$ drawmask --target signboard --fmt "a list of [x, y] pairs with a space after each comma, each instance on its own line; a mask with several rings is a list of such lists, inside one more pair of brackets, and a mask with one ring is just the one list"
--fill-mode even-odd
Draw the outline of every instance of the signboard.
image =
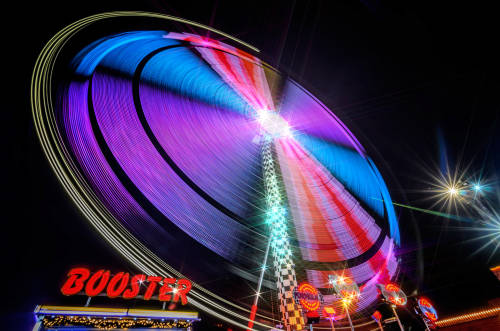
[[329, 306], [325, 306], [323, 310], [323, 316], [327, 317], [325, 318], [334, 319], [335, 321], [336, 313], [336, 309], [335, 311], [334, 307]]
[[433, 322], [437, 321], [438, 317], [437, 313], [435, 309], [428, 299], [424, 297], [420, 297], [417, 301], [419, 307], [422, 313], [429, 321]]
[[310, 311], [316, 311], [320, 306], [320, 304], [324, 302], [322, 294], [314, 287], [308, 283], [301, 283], [298, 287], [294, 288], [293, 292], [294, 300], [299, 303], [305, 310]]
[[348, 277], [342, 275], [338, 275], [334, 274], [329, 276], [329, 284], [332, 285], [338, 297], [341, 298], [344, 304], [348, 305], [358, 300], [360, 295], [360, 290], [356, 283]]
[[397, 284], [389, 283], [385, 285], [381, 284], [377, 284], [377, 286], [384, 298], [388, 301], [395, 305], [400, 306], [406, 305], [407, 301], [407, 298], [405, 294], [400, 288]]
[[380, 322], [382, 317], [381, 313], [378, 310], [376, 311], [371, 315], [372, 319], [373, 319], [378, 323]]
[[159, 301], [171, 301], [176, 304], [180, 299], [182, 305], [188, 304], [187, 295], [191, 288], [191, 282], [187, 279], [166, 278], [157, 276], [151, 276], [140, 274], [132, 276], [128, 273], [124, 272], [120, 272], [114, 275], [108, 270], [102, 269], [92, 273], [88, 268], [73, 268], [67, 274], [68, 278], [61, 288], [61, 292], [65, 295], [69, 296], [78, 294], [83, 291], [89, 297], [97, 296], [103, 292], [110, 298], [114, 298], [121, 297], [125, 299], [132, 299], [142, 295], [144, 300], [150, 300], [156, 293]]

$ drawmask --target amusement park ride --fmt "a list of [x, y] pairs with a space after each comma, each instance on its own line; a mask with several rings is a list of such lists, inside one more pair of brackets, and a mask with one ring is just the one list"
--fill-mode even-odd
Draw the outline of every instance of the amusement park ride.
[[[73, 201], [103, 237], [142, 273], [138, 278], [125, 272], [111, 278], [110, 271], [101, 270], [91, 276], [88, 270], [73, 270], [62, 292], [67, 295], [82, 291], [85, 280], [87, 292], [107, 289], [108, 297], [137, 295], [134, 281], [140, 280], [163, 284], [144, 294], [145, 299], [157, 291], [160, 298], [179, 300], [242, 329], [266, 329], [278, 324], [291, 331], [306, 328], [306, 320], [325, 319], [334, 330], [336, 322], [347, 320], [353, 330], [357, 321], [370, 321], [370, 315], [382, 330], [381, 315], [375, 308], [381, 295], [390, 303], [399, 325], [403, 331], [395, 307], [406, 304], [406, 296], [395, 282], [398, 278], [397, 248], [401, 245], [398, 224], [388, 188], [374, 162], [356, 138], [332, 111], [296, 82], [259, 59], [258, 50], [233, 37], [200, 24], [165, 15], [140, 12], [115, 12], [96, 15], [80, 20], [60, 31], [44, 48], [37, 62], [33, 78], [32, 103], [37, 133], [55, 173]], [[231, 273], [255, 289], [250, 303], [236, 299], [248, 293], [219, 294], [197, 282], [197, 273], [182, 275], [175, 263], [170, 261], [172, 246], [171, 227], [227, 263], [220, 266], [220, 273]], [[95, 24], [115, 20], [132, 20], [139, 18], [170, 26], [179, 23], [213, 34], [214, 38], [182, 31], [132, 28], [123, 32], [100, 36], [74, 54], [70, 63], [59, 63], [59, 56], [69, 41], [80, 40]], [[278, 318], [260, 304], [262, 293], [270, 291], [277, 300], [280, 314]], [[429, 301], [421, 297], [418, 302], [419, 309], [430, 324], [438, 317]], [[68, 80], [54, 87], [52, 77], [60, 67], [69, 68]], [[103, 277], [108, 277], [102, 285], [88, 286]]]

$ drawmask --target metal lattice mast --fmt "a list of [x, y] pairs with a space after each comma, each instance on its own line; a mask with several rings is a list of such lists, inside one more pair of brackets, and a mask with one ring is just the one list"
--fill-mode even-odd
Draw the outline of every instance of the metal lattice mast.
[[265, 134], [263, 138], [262, 150], [263, 162], [263, 174], [265, 187], [267, 211], [266, 220], [270, 230], [270, 239], [273, 258], [273, 262], [277, 285], [280, 305], [281, 318], [287, 330], [302, 330], [305, 325], [300, 306], [295, 301], [293, 297], [293, 289], [298, 285], [297, 282], [287, 230], [287, 209], [282, 194], [281, 186], [279, 182], [276, 166], [272, 151], [273, 141], [273, 136]]

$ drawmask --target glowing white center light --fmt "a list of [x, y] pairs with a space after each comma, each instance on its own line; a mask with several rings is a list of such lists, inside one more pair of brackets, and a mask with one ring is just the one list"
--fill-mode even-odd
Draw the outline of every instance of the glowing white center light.
[[475, 184], [474, 186], [474, 190], [476, 191], [480, 191], [482, 188], [479, 184]]
[[273, 137], [292, 137], [292, 133], [289, 124], [277, 113], [272, 111], [264, 110], [257, 110], [257, 121], [266, 132]]
[[458, 194], [458, 190], [454, 187], [450, 187], [452, 188], [449, 188], [448, 193], [453, 196], [457, 195]]

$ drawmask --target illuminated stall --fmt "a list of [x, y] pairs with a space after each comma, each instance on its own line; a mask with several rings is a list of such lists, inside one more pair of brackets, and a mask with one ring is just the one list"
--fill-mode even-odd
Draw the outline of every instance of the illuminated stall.
[[[87, 303], [83, 306], [70, 306], [38, 305], [35, 310], [36, 324], [33, 330], [76, 330], [111, 329], [115, 330], [124, 329], [162, 329], [191, 330], [193, 323], [200, 320], [197, 312], [181, 311], [176, 310], [178, 304], [185, 306], [188, 302], [187, 295], [191, 288], [191, 282], [186, 279], [180, 279], [139, 274], [131, 276], [128, 272], [119, 272], [113, 275], [110, 270], [102, 269], [92, 273], [88, 268], [78, 267], [72, 269], [68, 272], [66, 280], [60, 289], [62, 294], [68, 297], [78, 295], [87, 296]], [[130, 304], [126, 304], [127, 308], [119, 307], [103, 307], [89, 306], [92, 299], [99, 296], [111, 299], [121, 299], [125, 301], [134, 299], [138, 299], [145, 302], [152, 301], [158, 301], [163, 304], [163, 309], [153, 309], [129, 308]], [[133, 306], [138, 303], [134, 301]], [[114, 306], [118, 302], [113, 302]]]
[[79, 307], [38, 305], [34, 311], [37, 321], [33, 330], [68, 330], [119, 329], [164, 329], [191, 330], [194, 322], [199, 320], [198, 313], [194, 312], [159, 310], [116, 308]]

